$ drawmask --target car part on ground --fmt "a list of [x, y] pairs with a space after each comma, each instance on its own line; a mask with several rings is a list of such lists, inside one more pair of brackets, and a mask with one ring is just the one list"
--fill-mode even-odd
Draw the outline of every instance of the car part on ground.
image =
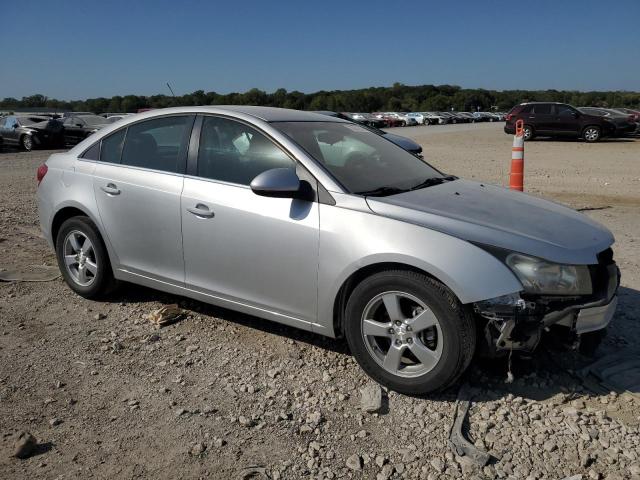
[[357, 361], [372, 378], [398, 391], [413, 394], [442, 390], [457, 380], [469, 363], [477, 346], [490, 351], [532, 350], [542, 331], [557, 324], [576, 336], [606, 327], [614, 310], [619, 277], [610, 248], [614, 238], [608, 230], [572, 209], [521, 193], [447, 176], [360, 124], [313, 113], [262, 107], [187, 107], [151, 111], [107, 126], [66, 153], [52, 154], [38, 186], [39, 215], [44, 235], [55, 250], [64, 279], [78, 294], [92, 298], [106, 293], [120, 279], [192, 298], [333, 337], [344, 335]]
[[455, 416], [449, 434], [449, 445], [456, 455], [469, 458], [473, 463], [479, 467], [484, 467], [489, 461], [491, 457], [488, 453], [479, 449], [466, 438], [463, 432], [465, 421], [469, 411], [474, 392], [468, 384], [469, 383], [463, 383], [460, 388], [457, 395]]

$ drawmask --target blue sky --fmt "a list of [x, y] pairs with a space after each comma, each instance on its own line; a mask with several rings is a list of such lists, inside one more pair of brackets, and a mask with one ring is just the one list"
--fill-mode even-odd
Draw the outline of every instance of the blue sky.
[[453, 84], [471, 88], [510, 89], [640, 90], [640, 1], [540, 0], [529, 2], [478, 0], [460, 1], [335, 1], [331, 0], [259, 1], [247, 0], [228, 2], [184, 0], [21, 1], [4, 1], [0, 13], [0, 41], [4, 48], [0, 60], [0, 97], [20, 97], [37, 93], [61, 99], [78, 99], [101, 96], [168, 93], [165, 83], [169, 81], [178, 95], [200, 89], [222, 93], [259, 88], [270, 92], [280, 87], [306, 92], [390, 85], [395, 82], [409, 84]]

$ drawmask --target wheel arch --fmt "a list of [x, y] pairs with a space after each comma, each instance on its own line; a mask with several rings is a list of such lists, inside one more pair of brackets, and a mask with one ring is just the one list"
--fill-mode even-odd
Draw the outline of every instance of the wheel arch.
[[377, 273], [392, 270], [399, 270], [410, 271], [422, 274], [432, 278], [446, 286], [446, 283], [424, 270], [413, 265], [406, 263], [394, 261], [386, 261], [371, 264], [361, 267], [349, 275], [344, 281], [340, 287], [334, 300], [333, 311], [333, 331], [336, 337], [343, 337], [344, 315], [347, 302], [352, 292], [363, 280]]
[[98, 219], [82, 206], [75, 203], [67, 203], [58, 208], [52, 217], [50, 228], [52, 242], [55, 246], [57, 235], [61, 226], [67, 219], [79, 216], [87, 217], [96, 227], [100, 236], [100, 238], [106, 248], [112, 268], [115, 270], [115, 261], [117, 261], [117, 256], [115, 255]]

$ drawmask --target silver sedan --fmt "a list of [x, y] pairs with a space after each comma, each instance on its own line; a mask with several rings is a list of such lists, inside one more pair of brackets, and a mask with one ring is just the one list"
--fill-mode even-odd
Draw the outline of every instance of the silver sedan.
[[414, 394], [447, 388], [466, 370], [475, 352], [496, 355], [515, 350], [532, 351], [550, 326], [574, 338], [585, 338], [605, 328], [615, 311], [619, 274], [610, 248], [614, 241], [609, 231], [582, 214], [555, 203], [504, 188], [463, 180], [443, 173], [380, 136], [352, 122], [313, 113], [272, 108], [238, 107], [191, 107], [156, 110], [123, 119], [104, 128], [65, 153], [54, 154], [38, 169], [38, 199], [41, 228], [56, 254], [64, 278], [72, 290], [87, 298], [99, 297], [123, 280], [192, 298], [332, 337], [345, 337], [356, 360], [371, 377], [396, 391]]

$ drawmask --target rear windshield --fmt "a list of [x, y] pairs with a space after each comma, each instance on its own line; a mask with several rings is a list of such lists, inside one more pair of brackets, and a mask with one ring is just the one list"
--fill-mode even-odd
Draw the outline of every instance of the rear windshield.
[[389, 141], [361, 126], [350, 123], [324, 122], [275, 122], [271, 124], [288, 136], [305, 150], [319, 163], [323, 166], [351, 193], [362, 193], [386, 187], [408, 189], [430, 178], [441, 178], [443, 175], [423, 161]]

